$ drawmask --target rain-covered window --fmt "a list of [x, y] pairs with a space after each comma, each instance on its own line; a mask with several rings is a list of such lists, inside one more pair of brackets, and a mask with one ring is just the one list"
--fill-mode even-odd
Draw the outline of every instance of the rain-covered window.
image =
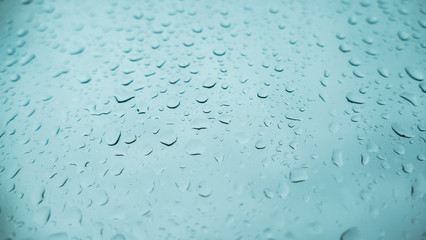
[[415, 240], [426, 239], [426, 1], [419, 0], [143, 0], [0, 0], [0, 239], [15, 240], [163, 240], [266, 240]]

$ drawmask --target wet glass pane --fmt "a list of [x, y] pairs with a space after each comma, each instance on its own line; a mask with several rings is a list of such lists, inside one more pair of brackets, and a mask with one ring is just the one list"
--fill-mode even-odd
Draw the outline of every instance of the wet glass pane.
[[152, 239], [271, 240], [275, 239], [408, 240], [426, 239], [426, 54], [426, 2], [422, 0], [403, 1], [395, 0], [207, 1], [172, 0], [142, 1], [0, 0], [0, 239], [97, 240]]

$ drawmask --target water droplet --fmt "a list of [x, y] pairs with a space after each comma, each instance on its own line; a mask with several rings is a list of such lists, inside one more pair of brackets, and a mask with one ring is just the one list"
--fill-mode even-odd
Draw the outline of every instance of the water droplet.
[[385, 78], [388, 78], [390, 74], [389, 73], [388, 69], [383, 67], [379, 68], [377, 69], [379, 70], [377, 70], [380, 75]]
[[222, 153], [217, 153], [214, 155], [214, 159], [219, 163], [223, 162], [225, 157]]
[[403, 171], [406, 173], [411, 174], [413, 172], [414, 168], [414, 166], [410, 163], [403, 163], [402, 166]]
[[308, 180], [308, 175], [306, 171], [302, 168], [294, 168], [296, 169], [292, 169], [290, 173], [290, 180], [294, 183], [304, 182], [304, 181]]
[[357, 104], [362, 104], [366, 103], [366, 99], [365, 96], [359, 93], [355, 93], [351, 92], [353, 93], [348, 93], [346, 96], [346, 98], [349, 102]]
[[268, 188], [265, 188], [264, 190], [264, 194], [266, 198], [272, 199], [274, 196], [274, 194], [272, 190]]
[[418, 70], [414, 68], [410, 67], [405, 67], [405, 70], [409, 77], [410, 77], [414, 80], [419, 81], [423, 81], [424, 77], [422, 73]]
[[398, 123], [392, 123], [391, 126], [392, 129], [398, 136], [406, 138], [411, 138], [415, 136], [410, 132], [410, 131], [400, 124]]
[[361, 162], [364, 166], [368, 164], [370, 159], [368, 155], [364, 154], [361, 154]]
[[354, 227], [350, 228], [341, 234], [340, 240], [361, 240], [360, 232], [358, 228]]
[[353, 66], [358, 66], [362, 63], [361, 62], [358, 58], [351, 58], [350, 60], [349, 58], [349, 63]]
[[216, 80], [212, 78], [209, 78], [204, 81], [203, 82], [202, 86], [205, 88], [212, 88], [216, 85], [217, 81]]
[[167, 146], [171, 146], [172, 145], [176, 142], [178, 138], [176, 134], [173, 130], [164, 130], [166, 131], [161, 131], [161, 135], [160, 142], [163, 144]]
[[403, 145], [398, 145], [394, 147], [394, 152], [400, 155], [406, 154], [405, 153], [405, 149]]
[[204, 152], [205, 148], [204, 144], [203, 144], [202, 140], [198, 139], [190, 139], [185, 146], [185, 151], [190, 155], [200, 155]]
[[231, 120], [231, 116], [226, 114], [222, 114], [219, 118], [219, 121], [224, 124], [230, 124], [232, 119]]
[[166, 104], [168, 108], [173, 109], [177, 108], [180, 104], [180, 101], [178, 97], [171, 97], [167, 100], [167, 104]]
[[284, 67], [283, 64], [276, 64], [278, 65], [274, 66], [274, 70], [277, 72], [283, 72], [284, 71]]
[[263, 139], [259, 139], [255, 144], [255, 148], [258, 149], [262, 149], [266, 148], [266, 143]]
[[400, 97], [408, 102], [414, 106], [417, 106], [418, 105], [418, 101], [416, 96], [413, 94], [409, 92], [402, 92], [400, 95]]
[[398, 38], [403, 41], [405, 41], [409, 40], [409, 35], [408, 33], [403, 31], [399, 31], [397, 34]]
[[343, 166], [343, 158], [341, 150], [337, 149], [335, 149], [334, 151], [333, 149], [332, 156], [332, 163], [337, 166], [339, 167]]
[[344, 53], [350, 52], [352, 49], [350, 45], [344, 43], [339, 46], [339, 50]]
[[426, 93], [426, 82], [422, 82], [419, 84], [419, 88], [424, 92], [422, 93]]
[[213, 50], [214, 55], [219, 56], [224, 56], [226, 53], [225, 49], [218, 48]]
[[262, 88], [258, 90], [257, 95], [258, 97], [263, 99], [268, 97], [268, 95], [265, 89]]

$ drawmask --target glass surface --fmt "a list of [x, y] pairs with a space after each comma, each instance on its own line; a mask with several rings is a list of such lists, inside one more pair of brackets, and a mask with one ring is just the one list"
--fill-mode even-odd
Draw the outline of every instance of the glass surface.
[[181, 239], [241, 240], [262, 239], [418, 240], [426, 238], [426, 28], [426, 1], [371, 0], [231, 1], [181, 1], [163, 0], [142, 1], [0, 0], [0, 239], [66, 240]]

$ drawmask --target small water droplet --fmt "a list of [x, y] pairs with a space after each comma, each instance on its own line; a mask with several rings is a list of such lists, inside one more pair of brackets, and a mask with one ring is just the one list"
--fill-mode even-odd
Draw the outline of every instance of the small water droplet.
[[343, 166], [343, 158], [341, 150], [337, 149], [335, 149], [334, 151], [333, 149], [332, 156], [332, 163], [337, 166], [339, 167]]
[[308, 175], [305, 169], [301, 168], [294, 168], [296, 169], [292, 169], [290, 173], [290, 180], [294, 183], [304, 182], [304, 181], [308, 180]]

